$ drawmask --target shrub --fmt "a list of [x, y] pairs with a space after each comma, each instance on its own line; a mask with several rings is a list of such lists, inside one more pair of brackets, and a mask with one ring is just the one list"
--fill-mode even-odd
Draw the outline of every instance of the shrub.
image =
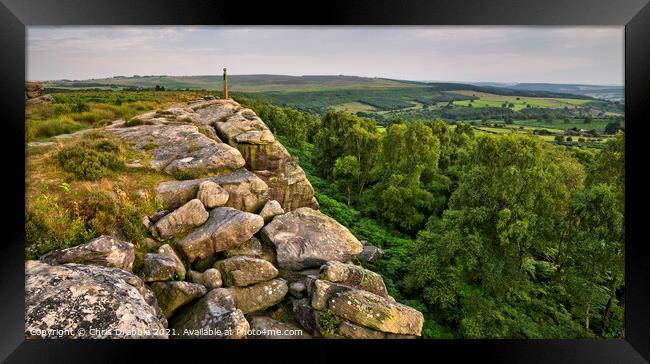
[[76, 179], [87, 180], [95, 180], [101, 178], [110, 170], [120, 170], [123, 166], [123, 162], [120, 155], [120, 147], [109, 141], [103, 140], [92, 144], [85, 142], [63, 148], [57, 155], [57, 159], [62, 168], [67, 172], [72, 173]]
[[90, 106], [86, 103], [82, 101], [77, 101], [71, 105], [71, 111], [76, 113], [80, 113], [85, 112], [90, 110]]
[[57, 155], [58, 162], [65, 171], [73, 174], [77, 179], [86, 180], [97, 180], [105, 174], [105, 169], [102, 162], [101, 154], [96, 151], [77, 146], [63, 148]]

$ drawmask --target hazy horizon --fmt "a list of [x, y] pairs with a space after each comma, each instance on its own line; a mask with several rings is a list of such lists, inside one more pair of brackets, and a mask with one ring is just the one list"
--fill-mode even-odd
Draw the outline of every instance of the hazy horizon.
[[231, 75], [247, 75], [262, 74], [295, 76], [340, 75], [429, 82], [538, 83], [601, 85], [623, 85], [623, 33], [624, 27], [583, 27], [437, 26], [313, 27], [269, 26], [265, 27], [223, 26], [90, 26], [36, 26], [27, 29], [27, 80], [78, 80], [140, 75], [192, 76], [220, 75], [222, 67], [227, 66]]

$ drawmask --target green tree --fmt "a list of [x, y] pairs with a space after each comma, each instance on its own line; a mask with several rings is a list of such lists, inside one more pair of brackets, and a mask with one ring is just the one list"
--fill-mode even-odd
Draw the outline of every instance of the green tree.
[[359, 179], [361, 174], [359, 162], [355, 156], [347, 156], [343, 157], [340, 157], [336, 160], [332, 171], [334, 179], [339, 186], [347, 192], [347, 204], [350, 205], [352, 194], [356, 189], [359, 183]]
[[343, 156], [353, 156], [358, 160], [360, 173], [359, 177], [358, 192], [361, 193], [371, 178], [371, 170], [375, 164], [381, 144], [381, 136], [376, 127], [374, 120], [366, 118], [361, 118], [346, 112], [340, 112], [328, 111], [322, 119], [322, 126], [315, 137], [314, 163], [320, 176], [330, 176], [336, 160]]
[[535, 274], [538, 257], [543, 257], [554, 251], [553, 241], [557, 241], [559, 229], [563, 225], [572, 192], [581, 188], [584, 178], [584, 170], [578, 162], [558, 149], [532, 137], [509, 135], [495, 136], [479, 135], [471, 145], [459, 186], [453, 193], [442, 219], [432, 218], [425, 229], [418, 234], [418, 248], [406, 285], [411, 292], [421, 295], [434, 311], [445, 311], [445, 319], [457, 326], [462, 337], [501, 337], [513, 335], [513, 320], [522, 320], [518, 313], [522, 308], [515, 308], [507, 315], [499, 305], [506, 302], [517, 302], [522, 296], [531, 296], [534, 283], [530, 277]]
[[389, 127], [383, 140], [379, 162], [374, 170], [374, 177], [378, 181], [373, 187], [371, 192], [373, 204], [371, 208], [380, 220], [395, 228], [412, 233], [418, 230], [430, 215], [434, 204], [434, 195], [425, 189], [425, 185], [432, 180], [438, 171], [438, 164], [441, 148], [441, 143], [428, 125], [419, 122], [404, 124], [394, 124]]

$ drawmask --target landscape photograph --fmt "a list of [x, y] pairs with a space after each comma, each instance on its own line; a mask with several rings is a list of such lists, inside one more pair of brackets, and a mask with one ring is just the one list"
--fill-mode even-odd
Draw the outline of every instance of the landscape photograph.
[[625, 145], [624, 26], [608, 26], [28, 26], [26, 43], [25, 122], [25, 338], [30, 339], [221, 339], [625, 339]]

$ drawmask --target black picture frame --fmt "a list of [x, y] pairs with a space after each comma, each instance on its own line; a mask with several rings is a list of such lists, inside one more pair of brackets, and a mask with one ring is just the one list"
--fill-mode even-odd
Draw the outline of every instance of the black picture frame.
[[[642, 363], [650, 360], [650, 246], [643, 235], [644, 205], [647, 195], [646, 163], [643, 152], [650, 115], [644, 108], [650, 105], [650, 7], [647, 0], [518, 0], [474, 1], [467, 0], [415, 1], [374, 0], [363, 3], [338, 0], [314, 3], [270, 2], [265, 3], [198, 0], [193, 1], [167, 0], [0, 0], [0, 107], [2, 118], [1, 143], [3, 162], [3, 240], [0, 244], [0, 328], [0, 360], [13, 363], [50, 362], [118, 362], [136, 359], [137, 354], [145, 354], [150, 360], [178, 353], [190, 360], [223, 359], [225, 354], [237, 356], [242, 360], [250, 360], [252, 354], [277, 360], [334, 361], [349, 359], [367, 360], [373, 355], [380, 359], [393, 353], [401, 360], [467, 360], [538, 363]], [[270, 341], [220, 342], [209, 340], [185, 341], [154, 341], [58, 340], [24, 341], [24, 204], [25, 188], [24, 99], [26, 26], [41, 25], [177, 25], [191, 25], [304, 25], [625, 25], [625, 35], [626, 215], [626, 319], [625, 339], [609, 340], [421, 340], [399, 341], [319, 341], [287, 342]]]

